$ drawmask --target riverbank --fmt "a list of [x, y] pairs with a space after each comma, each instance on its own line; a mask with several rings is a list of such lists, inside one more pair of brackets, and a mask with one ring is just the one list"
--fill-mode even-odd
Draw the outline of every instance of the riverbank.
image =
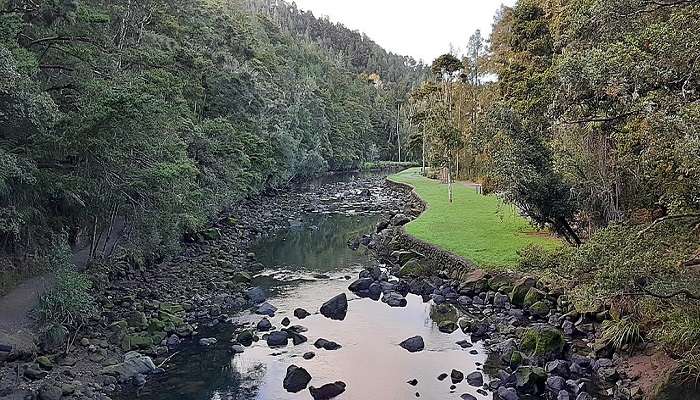
[[[387, 247], [395, 258], [399, 275], [415, 276], [419, 271], [441, 271], [443, 277], [454, 279], [449, 286], [454, 288], [477, 287], [476, 293], [486, 290], [487, 298], [495, 299], [494, 292], [506, 295], [513, 305], [523, 309], [530, 317], [541, 318], [564, 333], [569, 341], [585, 345], [580, 350], [594, 359], [601, 358], [617, 370], [613, 377], [602, 379], [614, 382], [616, 387], [607, 389], [607, 395], [623, 398], [695, 399], [700, 397], [693, 381], [693, 356], [687, 359], [681, 354], [670, 352], [667, 343], [651, 341], [628, 316], [620, 316], [619, 304], [610, 309], [610, 303], [598, 302], [591, 308], [575, 306], [574, 302], [581, 299], [580, 293], [570, 293], [567, 283], [570, 279], [562, 280], [561, 274], [567, 274], [567, 269], [555, 270], [552, 266], [563, 265], [565, 261], [547, 263], [548, 257], [556, 257], [559, 247], [546, 245], [528, 250], [515, 268], [486, 266], [486, 271], [471, 272], [469, 263], [451, 257], [444, 240], [438, 246], [440, 225], [453, 225], [449, 230], [456, 235], [469, 236], [469, 230], [457, 227], [468, 225], [452, 211], [466, 212], [463, 210], [453, 210], [447, 200], [446, 188], [438, 182], [417, 175], [415, 170], [391, 176], [390, 180], [409, 185], [406, 190], [413, 190], [413, 195], [422, 197], [428, 211], [402, 229], [392, 232]], [[676, 343], [687, 345], [694, 335], [685, 333], [692, 324], [692, 318], [676, 324], [680, 330], [675, 337]], [[416, 236], [421, 238], [419, 247], [431, 249], [423, 254], [428, 256], [417, 262], [405, 258], [415, 246]], [[411, 227], [425, 220], [433, 208], [433, 202], [438, 202], [437, 213], [441, 218], [432, 217], [429, 231]], [[514, 285], [530, 280], [534, 288], [519, 291]], [[492, 281], [498, 283], [509, 282], [503, 289], [488, 285]], [[431, 296], [438, 295], [439, 301], [445, 301], [444, 295], [434, 290]], [[452, 301], [461, 294], [459, 290], [451, 290]], [[533, 268], [522, 269], [529, 264], [542, 266], [541, 271]], [[465, 213], [474, 214], [480, 212], [473, 208]], [[475, 254], [463, 249], [462, 254]], [[673, 308], [665, 314], [672, 315]], [[685, 313], [692, 314], [692, 308]], [[684, 380], [687, 384], [678, 384]]]
[[518, 258], [517, 251], [531, 245], [538, 245], [553, 249], [560, 245], [559, 241], [544, 232], [537, 231], [511, 206], [506, 204], [495, 196], [482, 196], [472, 188], [459, 183], [454, 183], [454, 203], [449, 203], [446, 184], [421, 176], [419, 168], [411, 168], [389, 177], [390, 180], [411, 185], [428, 206], [426, 212], [406, 226], [406, 232], [415, 237], [440, 247], [473, 262], [482, 267], [506, 267], [516, 265]]
[[295, 225], [303, 213], [352, 215], [409, 212], [401, 195], [385, 186], [383, 177], [361, 175], [351, 180], [330, 179], [319, 184], [304, 185], [288, 191], [276, 191], [252, 198], [238, 205], [194, 243], [189, 244], [180, 255], [148, 267], [123, 261], [115, 264], [93, 266], [86, 271], [94, 283], [93, 294], [99, 311], [82, 326], [56, 325], [39, 337], [36, 346], [22, 338], [24, 345], [15, 347], [11, 353], [0, 353], [0, 396], [38, 395], [43, 399], [75, 398], [80, 399], [107, 399], [113, 394], [144, 384], [147, 374], [166, 372], [156, 367], [177, 351], [177, 345], [182, 341], [198, 340], [197, 332], [200, 324], [215, 325], [226, 322], [231, 315], [256, 304], [248, 290], [253, 276], [263, 268], [250, 251], [255, 242], [282, 229]]

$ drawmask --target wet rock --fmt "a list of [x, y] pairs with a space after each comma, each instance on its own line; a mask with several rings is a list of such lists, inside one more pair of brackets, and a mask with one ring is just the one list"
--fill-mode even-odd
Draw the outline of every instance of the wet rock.
[[266, 332], [271, 330], [272, 329], [272, 325], [269, 319], [267, 318], [263, 318], [263, 319], [259, 321], [256, 327], [259, 332]]
[[281, 322], [282, 325], [286, 327], [290, 325], [291, 321], [288, 319], [290, 318], [284, 317]]
[[442, 381], [446, 379], [448, 376], [448, 374], [446, 373], [442, 373], [437, 377], [438, 381]]
[[319, 389], [312, 386], [309, 389], [310, 393], [314, 400], [328, 400], [338, 396], [344, 392], [346, 388], [346, 384], [344, 382], [338, 381], [337, 382], [323, 385]]
[[404, 296], [399, 293], [395, 292], [391, 292], [386, 294], [382, 297], [382, 302], [383, 302], [392, 307], [404, 307], [407, 305], [407, 301]]
[[465, 400], [476, 400], [478, 399], [474, 396], [470, 394], [465, 393], [460, 396], [460, 399]]
[[296, 332], [289, 330], [287, 330], [289, 336], [292, 340], [292, 341], [295, 346], [299, 345], [308, 341], [307, 337]]
[[299, 319], [304, 319], [312, 314], [309, 313], [309, 312], [301, 308], [296, 308], [293, 313], [294, 316]]
[[212, 346], [217, 343], [218, 340], [215, 338], [201, 338], [198, 343], [199, 343], [200, 346], [208, 347]]
[[241, 344], [245, 346], [249, 346], [253, 343], [254, 337], [253, 332], [249, 330], [244, 330], [238, 334], [236, 340]]
[[451, 372], [450, 377], [453, 384], [461, 383], [464, 379], [464, 373], [458, 370], [454, 369]]
[[296, 393], [300, 391], [305, 389], [312, 378], [310, 374], [303, 368], [295, 365], [290, 365], [287, 370], [286, 375], [283, 381], [283, 386], [285, 390], [292, 393]]
[[260, 287], [253, 287], [249, 289], [245, 292], [246, 298], [253, 304], [259, 304], [265, 301], [267, 297], [265, 291]]
[[128, 353], [124, 356], [124, 362], [114, 365], [105, 367], [101, 370], [101, 374], [113, 376], [117, 377], [119, 382], [125, 382], [133, 378], [138, 374], [147, 374], [153, 372], [156, 368], [151, 358], [132, 351]]
[[244, 353], [245, 349], [245, 347], [241, 345], [238, 344], [236, 345], [231, 346], [231, 350], [230, 348], [231, 353], [235, 354], [239, 354]]
[[288, 332], [282, 331], [277, 331], [275, 332], [271, 332], [267, 337], [266, 341], [268, 346], [272, 347], [283, 346], [287, 346], [289, 338]]
[[263, 315], [265, 315], [269, 317], [273, 317], [278, 309], [276, 307], [266, 302], [264, 302], [258, 306], [256, 310], [256, 314]]
[[483, 385], [483, 375], [480, 371], [476, 371], [469, 374], [466, 379], [468, 384], [471, 386], [479, 387]]
[[473, 344], [467, 340], [464, 340], [456, 342], [456, 344], [463, 348], [469, 348], [473, 347]]
[[416, 336], [409, 338], [400, 343], [400, 346], [411, 353], [416, 352], [422, 351], [424, 348], [424, 339], [420, 336]]
[[347, 313], [348, 305], [347, 298], [344, 292], [343, 293], [334, 297], [323, 304], [320, 309], [321, 314], [328, 318], [335, 320], [344, 320]]
[[418, 380], [417, 379], [414, 379], [407, 381], [408, 384], [412, 386], [416, 386], [418, 384]]
[[364, 291], [368, 291], [370, 286], [374, 281], [374, 279], [370, 278], [361, 278], [357, 280], [350, 284], [349, 289], [350, 290], [355, 293]]
[[441, 332], [450, 334], [454, 332], [459, 329], [459, 328], [456, 322], [452, 321], [442, 321], [438, 326], [439, 331]]
[[302, 357], [306, 360], [309, 360], [314, 358], [315, 357], [315, 353], [311, 351], [304, 353]]
[[514, 373], [516, 380], [516, 387], [526, 393], [542, 393], [547, 376], [543, 368], [528, 366], [519, 366]]
[[322, 338], [319, 338], [314, 344], [315, 347], [320, 349], [321, 348], [325, 349], [330, 351], [340, 349], [342, 346], [336, 342], [327, 340]]

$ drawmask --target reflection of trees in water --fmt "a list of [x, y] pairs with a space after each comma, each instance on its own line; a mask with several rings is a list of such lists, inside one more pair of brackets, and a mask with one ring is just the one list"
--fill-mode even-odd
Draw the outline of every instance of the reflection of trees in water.
[[347, 244], [349, 240], [367, 233], [371, 232], [378, 218], [374, 216], [355, 216], [334, 215], [316, 217], [305, 223], [301, 229], [291, 230], [268, 241], [262, 242], [256, 247], [258, 259], [268, 266], [281, 265], [293, 265], [321, 270], [329, 270], [339, 266], [345, 266], [354, 261], [360, 260], [362, 254], [351, 250]]

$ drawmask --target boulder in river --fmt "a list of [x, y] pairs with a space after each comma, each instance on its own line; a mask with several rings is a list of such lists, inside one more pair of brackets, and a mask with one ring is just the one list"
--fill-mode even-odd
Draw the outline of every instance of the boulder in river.
[[336, 320], [344, 320], [347, 313], [348, 306], [347, 297], [344, 292], [334, 297], [323, 304], [320, 309], [321, 314], [328, 318]]
[[409, 338], [400, 343], [401, 347], [412, 353], [422, 351], [424, 348], [424, 339], [420, 336], [415, 336], [410, 338]]
[[272, 332], [268, 335], [266, 340], [269, 347], [273, 347], [280, 346], [285, 346], [288, 344], [289, 336], [287, 332], [283, 331], [275, 331], [277, 332]]
[[272, 325], [268, 318], [264, 318], [258, 322], [257, 326], [257, 330], [261, 332], [265, 332], [268, 331], [272, 329]]
[[344, 392], [346, 388], [346, 383], [339, 381], [327, 384], [326, 384], [318, 388], [311, 386], [309, 390], [314, 400], [328, 400], [338, 396]]
[[336, 342], [327, 340], [328, 339], [319, 338], [313, 345], [317, 348], [322, 348], [326, 350], [336, 350], [341, 348], [342, 346]]
[[299, 319], [304, 319], [312, 314], [309, 313], [309, 312], [301, 308], [296, 308], [293, 313], [294, 316]]
[[285, 390], [292, 393], [296, 393], [306, 388], [308, 384], [312, 378], [310, 374], [303, 368], [295, 365], [290, 365], [287, 370], [286, 375], [283, 381], [283, 386]]
[[464, 379], [464, 373], [458, 370], [454, 369], [451, 372], [450, 377], [453, 384], [457, 384], [463, 381]]
[[151, 358], [143, 355], [137, 352], [127, 352], [124, 358], [124, 362], [114, 365], [108, 366], [102, 369], [101, 374], [113, 376], [117, 377], [119, 382], [125, 382], [139, 374], [147, 374], [153, 372], [156, 368]]
[[404, 296], [397, 292], [391, 292], [386, 294], [382, 297], [382, 301], [388, 305], [392, 307], [404, 307], [407, 305], [407, 301]]
[[261, 304], [260, 304], [256, 310], [256, 314], [270, 316], [268, 317], [272, 317], [274, 316], [277, 309], [276, 307], [266, 302], [265, 302]]
[[260, 287], [252, 287], [245, 292], [245, 295], [251, 303], [255, 304], [259, 304], [264, 302], [265, 301], [267, 297], [264, 290]]
[[471, 386], [479, 387], [483, 385], [483, 375], [480, 371], [476, 371], [469, 374], [466, 379], [468, 384]]

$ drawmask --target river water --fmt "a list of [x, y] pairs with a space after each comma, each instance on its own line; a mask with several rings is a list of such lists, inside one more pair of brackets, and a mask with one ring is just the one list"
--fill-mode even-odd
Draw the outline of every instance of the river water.
[[[248, 314], [236, 316], [232, 324], [222, 324], [213, 328], [200, 328], [200, 337], [218, 337], [218, 344], [213, 348], [203, 348], [196, 345], [186, 345], [169, 363], [167, 374], [152, 379], [140, 394], [140, 398], [156, 400], [311, 399], [308, 389], [295, 394], [285, 392], [282, 383], [288, 366], [294, 364], [306, 368], [313, 378], [310, 385], [317, 387], [340, 380], [347, 384], [347, 390], [337, 399], [372, 400], [394, 400], [415, 398], [440, 399], [460, 399], [462, 394], [468, 393], [481, 400], [492, 397], [463, 381], [452, 388], [450, 378], [439, 382], [438, 375], [457, 369], [466, 375], [481, 369], [487, 356], [479, 342], [464, 350], [456, 342], [470, 338], [459, 330], [452, 334], [439, 333], [435, 320], [440, 320], [441, 315], [430, 302], [426, 303], [418, 296], [409, 295], [406, 308], [392, 308], [383, 303], [355, 296], [346, 288], [363, 267], [377, 264], [370, 254], [351, 250], [347, 244], [348, 239], [372, 230], [379, 217], [368, 215], [320, 215], [310, 214], [293, 224], [289, 230], [259, 242], [254, 250], [267, 269], [257, 276], [253, 284], [266, 288], [271, 296], [268, 301], [280, 310], [271, 320], [274, 326], [281, 327], [280, 321], [285, 317], [307, 328], [308, 343], [271, 350], [262, 339], [248, 347], [243, 354], [229, 355], [230, 341], [237, 328], [257, 323], [262, 317]], [[317, 312], [323, 302], [344, 291], [350, 300], [347, 316], [342, 322], [325, 318]], [[411, 354], [399, 346], [400, 341], [419, 334], [425, 340], [425, 351]], [[320, 337], [342, 344], [342, 348], [334, 351], [317, 349], [312, 345]], [[312, 315], [303, 320], [297, 319], [291, 314], [296, 307], [306, 308]], [[314, 351], [317, 356], [309, 361], [300, 357], [307, 351]], [[406, 382], [417, 378], [419, 384], [412, 386]]]

